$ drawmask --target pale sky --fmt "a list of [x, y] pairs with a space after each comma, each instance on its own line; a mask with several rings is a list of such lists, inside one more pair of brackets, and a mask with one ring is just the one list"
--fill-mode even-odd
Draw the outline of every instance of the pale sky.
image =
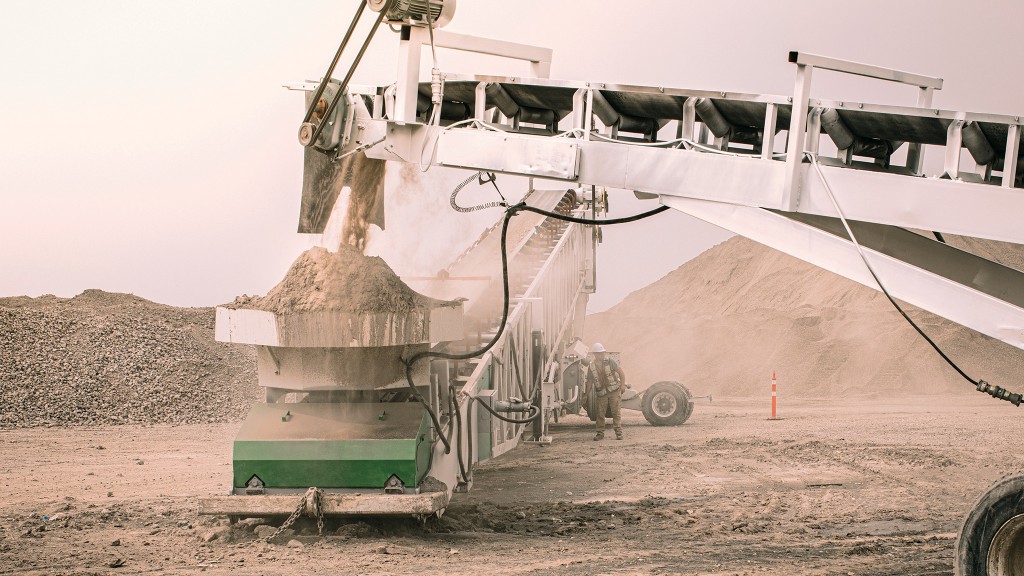
[[[225, 302], [242, 293], [266, 293], [310, 241], [296, 234], [303, 151], [296, 138], [303, 98], [281, 84], [321, 77], [358, 2], [351, 0], [294, 2], [133, 0], [129, 1], [4, 1], [0, 31], [0, 296], [55, 294], [69, 297], [87, 288], [127, 292], [167, 304], [205, 306]], [[719, 2], [577, 0], [460, 0], [450, 30], [554, 48], [553, 78], [791, 95], [795, 69], [786, 59], [788, 50], [805, 51], [943, 77], [946, 85], [934, 102], [938, 108], [1024, 114], [1023, 44], [1018, 40], [1024, 9], [1018, 1], [889, 0], [848, 3], [779, 1]], [[591, 311], [604, 309], [727, 237], [727, 233], [676, 212], [653, 221], [607, 230], [599, 256], [599, 292], [592, 297]], [[846, 79], [816, 75], [814, 96], [903, 104], [914, 103], [913, 90], [860, 79]], [[357, 83], [386, 84], [394, 80], [398, 37], [382, 28], [357, 75]], [[475, 59], [441, 50], [440, 67], [450, 73], [525, 74], [525, 66], [511, 62]], [[615, 216], [648, 209], [625, 192], [611, 198]], [[451, 190], [438, 185], [421, 190], [446, 199]], [[461, 179], [458, 174], [429, 176], [437, 183]], [[421, 237], [398, 239], [423, 250]], [[450, 226], [465, 226], [453, 212]]]

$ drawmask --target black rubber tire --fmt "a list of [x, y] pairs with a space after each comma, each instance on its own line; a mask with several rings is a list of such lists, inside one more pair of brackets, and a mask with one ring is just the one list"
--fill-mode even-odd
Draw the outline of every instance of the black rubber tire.
[[584, 408], [588, 417], [592, 422], [596, 422], [597, 418], [597, 396], [592, 386], [588, 384], [587, 386], [588, 390], [587, 391], [586, 401]]
[[[650, 386], [644, 393], [641, 404], [642, 412], [646, 420], [651, 424], [657, 426], [670, 426], [681, 425], [691, 416], [693, 409], [692, 395], [687, 388], [677, 382], [669, 381], [661, 381]], [[666, 414], [664, 405], [655, 406], [655, 402], [666, 401], [672, 411]], [[670, 395], [671, 401], [664, 395]]]
[[577, 360], [568, 366], [563, 373], [561, 381], [561, 386], [562, 396], [567, 399], [576, 396], [576, 400], [563, 406], [568, 414], [579, 414], [585, 409], [581, 401], [586, 392], [585, 387], [584, 376], [580, 361]]
[[[1024, 574], [1024, 474], [1019, 473], [1004, 477], [990, 488], [977, 502], [967, 516], [956, 542], [955, 553], [955, 573], [960, 576], [976, 576], [1019, 575]], [[998, 534], [1001, 542], [996, 545], [1002, 551], [995, 553], [1001, 561], [1001, 569], [989, 572], [989, 553]], [[1001, 535], [1000, 530], [1005, 528]]]

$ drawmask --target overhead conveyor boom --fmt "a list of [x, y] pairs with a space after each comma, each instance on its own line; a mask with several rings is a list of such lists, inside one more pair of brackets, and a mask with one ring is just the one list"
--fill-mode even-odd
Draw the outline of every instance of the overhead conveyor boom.
[[[446, 75], [442, 105], [450, 111], [437, 126], [427, 125], [429, 102], [412, 123], [391, 120], [403, 93], [429, 94], [430, 84], [401, 82], [390, 88], [363, 87], [351, 90], [374, 104], [358, 111], [363, 128], [350, 147], [384, 137], [384, 145], [368, 149], [368, 157], [535, 177], [638, 191], [683, 211], [868, 285], [850, 240], [822, 229], [821, 224], [837, 217], [830, 193], [851, 221], [873, 224], [886, 238], [901, 238], [913, 245], [914, 259], [897, 250], [883, 254], [900, 298], [1016, 346], [1024, 347], [1024, 306], [1000, 291], [992, 293], [965, 279], [964, 270], [928, 266], [927, 262], [967, 262], [949, 255], [952, 248], [930, 240], [912, 239], [898, 231], [906, 228], [1024, 245], [1024, 196], [1020, 176], [1020, 117], [931, 108], [932, 93], [942, 87], [940, 79], [795, 52], [790, 58], [799, 68], [793, 96], [784, 96], [485, 75]], [[810, 77], [815, 67], [908, 84], [918, 91], [917, 106], [897, 106], [810, 98]], [[975, 270], [998, 270], [1004, 284], [1024, 284], [1021, 271], [969, 259]], [[923, 153], [928, 146], [941, 148], [942, 168], [931, 176], [924, 174]], [[832, 158], [819, 153], [827, 140], [840, 151]], [[817, 159], [821, 177], [812, 169], [811, 156]], [[974, 166], [960, 160], [965, 148]], [[931, 296], [943, 285], [943, 297]]]

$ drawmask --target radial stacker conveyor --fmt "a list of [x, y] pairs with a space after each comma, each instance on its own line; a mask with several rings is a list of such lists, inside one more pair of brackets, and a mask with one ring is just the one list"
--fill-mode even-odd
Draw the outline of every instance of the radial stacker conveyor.
[[[549, 79], [552, 50], [440, 30], [454, 15], [455, 1], [373, 0], [362, 3], [323, 81], [289, 86], [306, 93], [306, 112], [298, 135], [307, 156], [300, 233], [322, 233], [346, 177], [338, 167], [354, 153], [373, 159], [519, 176], [559, 183], [572, 194], [534, 193], [526, 203], [580, 218], [593, 218], [600, 206], [600, 187], [626, 190], [752, 239], [1019, 348], [1024, 348], [1024, 272], [945, 244], [945, 234], [1024, 245], [1021, 117], [941, 109], [931, 103], [942, 79], [803, 53], [788, 54], [797, 74], [793, 94], [783, 96]], [[544, 440], [548, 418], [573, 398], [564, 382], [567, 365], [584, 353], [572, 345], [580, 332], [587, 296], [594, 288], [595, 228], [524, 212], [510, 221], [533, 219], [509, 246], [511, 270], [522, 252], [537, 251], [536, 264], [513, 290], [504, 330], [494, 325], [426, 333], [416, 346], [466, 351], [491, 338], [495, 346], [473, 360], [424, 362], [415, 375], [417, 387], [430, 390], [428, 408], [407, 402], [399, 413], [405, 464], [416, 471], [388, 490], [384, 470], [373, 476], [374, 486], [321, 486], [324, 513], [430, 514], [442, 512], [453, 492], [470, 487], [473, 465], [515, 447], [521, 437]], [[1024, 574], [1024, 477], [1014, 477], [989, 490], [967, 520], [958, 543], [957, 566], [962, 574]], [[289, 512], [314, 475], [283, 491], [245, 485], [249, 474], [237, 472], [249, 441], [275, 435], [283, 408], [270, 402], [255, 413], [267, 423], [247, 422], [236, 444], [234, 496], [204, 500], [202, 512], [238, 516]], [[811, 98], [814, 71], [835, 71], [904, 85], [916, 98], [916, 106], [898, 106]], [[438, 47], [522, 60], [530, 64], [530, 77], [446, 74], [434, 67], [429, 81], [420, 81], [421, 58]], [[396, 82], [387, 86], [353, 86], [348, 82], [374, 32], [386, 23], [400, 30]], [[366, 6], [378, 16], [347, 73], [339, 80], [332, 74]], [[501, 421], [480, 406], [513, 408], [534, 402], [537, 427]], [[500, 261], [498, 226], [464, 257]], [[218, 312], [218, 336], [229, 341], [253, 342], [270, 351], [285, 344], [228, 337], [230, 319]], [[442, 435], [424, 414], [432, 406], [456, 439], [448, 450], [438, 439]], [[1019, 405], [1021, 396], [977, 380], [978, 390]], [[493, 274], [471, 289], [481, 294], [501, 288]], [[260, 372], [287, 369], [260, 352]], [[381, 410], [375, 403], [351, 413], [368, 420]], [[943, 159], [934, 171], [926, 172], [926, 149]], [[540, 384], [534, 397], [522, 398], [523, 380]], [[344, 418], [338, 413], [320, 415], [326, 424]], [[348, 466], [344, 456], [331, 465]]]

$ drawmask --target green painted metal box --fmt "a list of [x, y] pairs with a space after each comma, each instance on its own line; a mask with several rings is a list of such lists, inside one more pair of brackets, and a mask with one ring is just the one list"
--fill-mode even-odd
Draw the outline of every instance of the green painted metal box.
[[431, 448], [429, 421], [420, 403], [294, 403], [290, 404], [258, 404], [253, 407], [242, 426], [233, 444], [233, 486], [242, 489], [255, 474], [267, 488], [359, 488], [382, 489], [392, 474], [397, 475], [407, 488], [417, 486], [427, 471]]

